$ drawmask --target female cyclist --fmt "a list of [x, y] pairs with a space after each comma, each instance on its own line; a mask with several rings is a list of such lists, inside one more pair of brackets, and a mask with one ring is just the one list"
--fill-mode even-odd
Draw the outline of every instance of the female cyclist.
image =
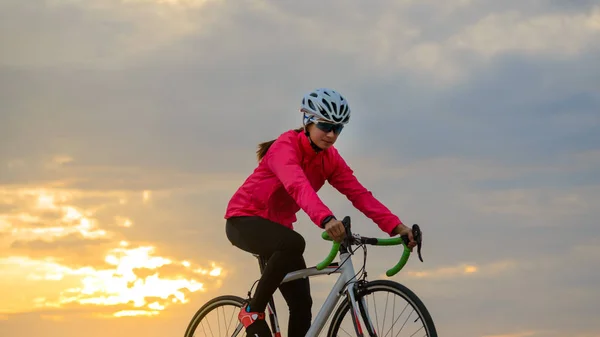
[[225, 216], [227, 237], [233, 245], [245, 251], [268, 258], [266, 267], [257, 285], [255, 294], [248, 305], [244, 306], [237, 317], [246, 328], [247, 336], [270, 337], [271, 333], [264, 319], [267, 303], [278, 287], [289, 307], [288, 337], [304, 337], [311, 324], [312, 316], [312, 302], [308, 277], [279, 285], [286, 274], [306, 267], [303, 255], [305, 248], [305, 239], [293, 229], [297, 213], [301, 208], [318, 227], [325, 229], [332, 238], [339, 242], [345, 237], [345, 231], [343, 225], [317, 195], [317, 191], [327, 182], [349, 199], [354, 206], [377, 224], [380, 229], [390, 235], [409, 235], [409, 248], [416, 246], [411, 229], [403, 224], [400, 219], [374, 197], [371, 192], [361, 185], [351, 169], [333, 146], [344, 126], [350, 119], [350, 109], [346, 100], [337, 91], [321, 88], [306, 94], [303, 98], [300, 110], [303, 114], [303, 127], [285, 132], [276, 139], [260, 144], [257, 153], [259, 165], [235, 193], [228, 204]]

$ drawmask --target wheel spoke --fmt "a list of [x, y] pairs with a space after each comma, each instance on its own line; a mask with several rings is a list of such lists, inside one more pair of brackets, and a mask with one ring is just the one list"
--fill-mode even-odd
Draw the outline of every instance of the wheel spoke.
[[351, 337], [353, 336], [344, 329], [342, 328], [340, 329], [347, 335]]
[[[221, 309], [221, 311], [223, 311], [225, 310], [221, 307], [217, 309], [217, 318], [219, 330], [219, 335], [217, 336], [222, 336], [221, 332], [221, 328], [220, 311], [219, 309]], [[224, 318], [224, 314], [223, 312], [223, 316]]]
[[[377, 327], [377, 332], [380, 332], [381, 330], [379, 323], [378, 315], [377, 311], [377, 307], [375, 299], [375, 296], [372, 296], [373, 300], [373, 302], [375, 313], [375, 319]], [[368, 304], [368, 301], [367, 302]]]
[[[361, 295], [357, 300], [361, 303], [359, 307], [364, 321], [375, 329], [375, 335], [381, 337], [418, 337], [422, 336], [437, 337], [436, 331], [430, 316], [420, 299], [406, 287], [393, 281], [381, 280], [368, 283], [361, 291]], [[353, 329], [352, 310], [350, 303], [346, 300], [335, 313], [330, 326], [328, 337], [338, 337], [352, 335], [347, 332]], [[378, 318], [383, 311], [383, 319]], [[395, 302], [404, 300], [404, 304]], [[374, 313], [375, 318], [369, 315]], [[368, 299], [373, 296], [373, 300]], [[391, 326], [387, 326], [388, 321]]]
[[210, 333], [211, 331], [211, 336], [214, 337], [214, 335], [212, 331], [212, 328], [210, 324], [210, 321], [207, 322], [207, 323]]
[[383, 327], [385, 327], [385, 323], [387, 311], [389, 297], [389, 293], [386, 293], [386, 300], [384, 314], [383, 323]]
[[230, 327], [232, 322], [234, 322], [235, 315], [236, 311], [234, 310], [233, 309], [232, 313], [229, 323], [228, 328], [227, 326], [227, 331], [229, 334], [229, 327]]
[[[392, 328], [390, 328], [386, 334], [385, 333], [384, 337], [388, 337], [387, 336], [391, 331], [396, 322], [398, 321], [406, 309], [410, 304], [408, 302], [398, 317], [395, 319], [393, 325], [392, 323]], [[401, 327], [400, 331], [400, 333], [402, 329]]]
[[[237, 312], [242, 306], [244, 302], [242, 298], [235, 296], [222, 296], [213, 299], [205, 304], [203, 307], [198, 310], [190, 322], [186, 331], [185, 337], [234, 337], [238, 335], [240, 331], [243, 331], [243, 325], [237, 323]], [[230, 332], [233, 326], [233, 333]], [[231, 314], [227, 312], [231, 309]], [[196, 331], [201, 336], [197, 336]]]

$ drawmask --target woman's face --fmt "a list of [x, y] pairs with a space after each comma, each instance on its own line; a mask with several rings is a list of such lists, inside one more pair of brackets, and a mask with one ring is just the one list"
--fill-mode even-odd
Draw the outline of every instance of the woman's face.
[[334, 124], [327, 122], [321, 121], [317, 121], [319, 122], [309, 124], [307, 127], [310, 135], [310, 138], [315, 145], [324, 150], [332, 146], [336, 141], [339, 135], [343, 128], [343, 125], [339, 124]]

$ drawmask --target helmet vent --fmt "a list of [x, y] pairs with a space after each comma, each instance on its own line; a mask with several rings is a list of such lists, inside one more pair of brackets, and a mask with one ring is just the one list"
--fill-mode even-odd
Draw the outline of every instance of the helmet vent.
[[324, 99], [322, 99], [322, 103], [327, 107], [327, 109], [331, 111], [332, 109], [329, 103], [330, 102], [328, 102]]

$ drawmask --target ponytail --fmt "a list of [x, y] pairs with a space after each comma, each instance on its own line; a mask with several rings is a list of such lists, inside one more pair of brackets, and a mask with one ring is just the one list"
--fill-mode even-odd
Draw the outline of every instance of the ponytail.
[[[258, 144], [258, 148], [256, 152], [257, 157], [258, 161], [262, 160], [262, 159], [266, 154], [268, 150], [275, 141], [277, 139], [273, 139], [273, 140], [263, 142]], [[298, 133], [303, 131], [305, 127], [300, 127], [294, 130], [294, 131]]]

